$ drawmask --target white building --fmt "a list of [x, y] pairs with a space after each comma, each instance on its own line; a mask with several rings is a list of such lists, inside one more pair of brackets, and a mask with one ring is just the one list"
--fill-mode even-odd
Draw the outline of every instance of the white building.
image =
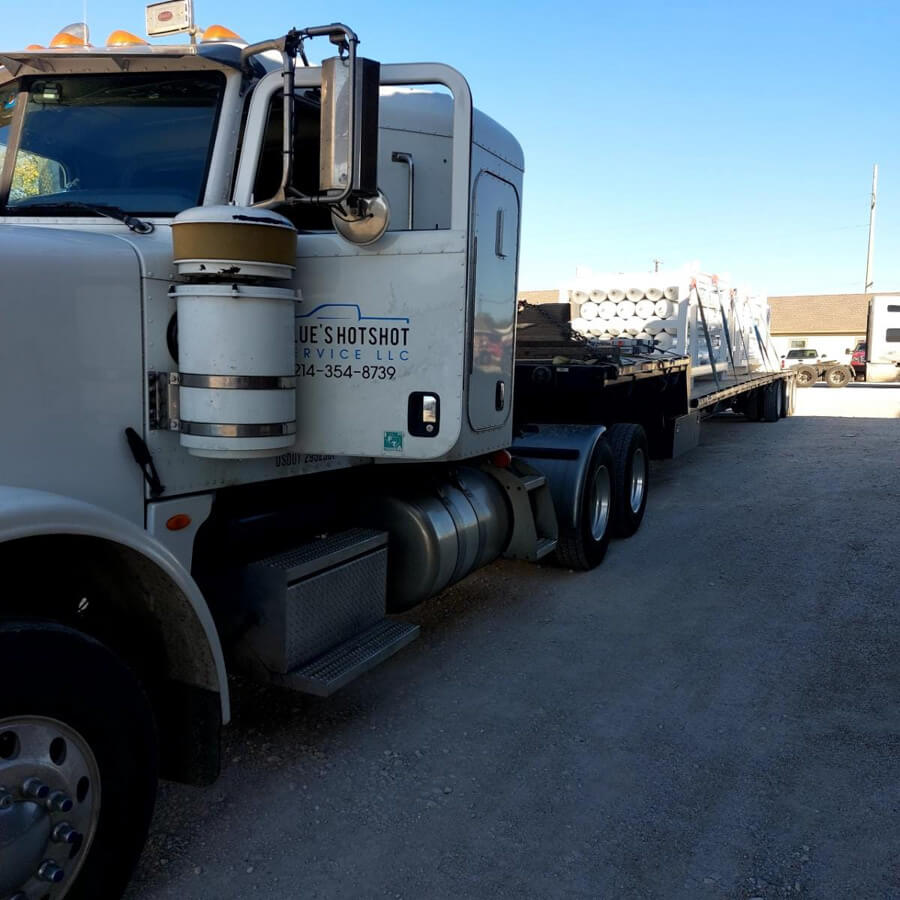
[[801, 348], [814, 349], [821, 355], [841, 360], [854, 349], [858, 341], [865, 341], [868, 302], [870, 294], [839, 294], [835, 295], [809, 295], [768, 297], [771, 310], [771, 337], [779, 355], [785, 355], [788, 350]]

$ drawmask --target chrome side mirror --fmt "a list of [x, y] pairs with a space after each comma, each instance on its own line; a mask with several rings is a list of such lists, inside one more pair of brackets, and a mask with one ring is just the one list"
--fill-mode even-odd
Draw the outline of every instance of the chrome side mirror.
[[356, 57], [352, 52], [347, 56], [333, 57], [322, 61], [320, 175], [320, 190], [326, 203], [339, 204], [353, 197], [374, 197], [377, 193], [378, 102], [379, 98], [380, 64], [376, 61]]

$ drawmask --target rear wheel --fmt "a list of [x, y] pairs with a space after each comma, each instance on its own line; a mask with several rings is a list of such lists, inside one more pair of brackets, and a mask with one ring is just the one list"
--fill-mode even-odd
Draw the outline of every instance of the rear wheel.
[[574, 527], [568, 524], [560, 526], [558, 542], [555, 552], [556, 559], [559, 564], [568, 568], [584, 571], [589, 570], [599, 565], [605, 555], [611, 535], [615, 494], [614, 487], [614, 467], [613, 454], [606, 440], [600, 439], [595, 447], [581, 487], [581, 499]]
[[156, 736], [149, 702], [133, 672], [102, 644], [74, 630], [48, 623], [0, 622], [0, 798], [0, 847], [4, 853], [0, 874], [0, 897], [81, 900], [120, 897], [141, 851], [154, 805], [157, 764]]
[[776, 422], [780, 417], [781, 388], [778, 382], [773, 382], [760, 389], [761, 391], [761, 405], [762, 419], [766, 422]]
[[818, 379], [818, 373], [816, 369], [811, 366], [801, 365], [796, 368], [796, 383], [798, 387], [807, 387], [813, 385]]
[[741, 406], [741, 410], [747, 419], [751, 421], [759, 421], [762, 416], [762, 404], [761, 391], [758, 389], [754, 389], [745, 394]]
[[639, 529], [646, 509], [649, 481], [649, 458], [647, 437], [643, 428], [636, 424], [614, 424], [607, 429], [607, 436], [613, 456], [615, 482], [613, 516], [613, 533], [621, 537], [631, 536]]
[[828, 387], [845, 387], [852, 379], [852, 371], [848, 367], [840, 366], [836, 366], [826, 370], [825, 375], [825, 380]]

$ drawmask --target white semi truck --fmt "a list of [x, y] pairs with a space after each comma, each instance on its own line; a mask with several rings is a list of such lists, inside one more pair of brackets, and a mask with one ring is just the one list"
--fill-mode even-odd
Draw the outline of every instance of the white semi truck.
[[[792, 380], [781, 373], [732, 378], [696, 392], [686, 359], [603, 358], [590, 372], [599, 379], [572, 387], [595, 400], [554, 404], [546, 386], [564, 371], [525, 361], [521, 392], [514, 393], [517, 275], [523, 156], [513, 136], [473, 107], [467, 82], [457, 71], [439, 64], [379, 64], [356, 55], [357, 35], [341, 24], [307, 28], [249, 47], [221, 27], [197, 34], [184, 1], [148, 7], [150, 35], [187, 29], [192, 43], [160, 45], [117, 31], [102, 48], [90, 46], [84, 29], [68, 28], [48, 47], [0, 53], [0, 380], [0, 559], [5, 577], [0, 602], [0, 900], [118, 897], [128, 881], [151, 819], [157, 776], [205, 784], [217, 775], [220, 727], [229, 720], [228, 671], [326, 696], [403, 647], [419, 630], [398, 614], [502, 555], [587, 569], [601, 562], [612, 531], [627, 535], [638, 527], [646, 504], [648, 455], [669, 455], [694, 442], [701, 412], [729, 405], [774, 421], [789, 405]], [[332, 41], [335, 57], [307, 66], [304, 47], [313, 37]]]

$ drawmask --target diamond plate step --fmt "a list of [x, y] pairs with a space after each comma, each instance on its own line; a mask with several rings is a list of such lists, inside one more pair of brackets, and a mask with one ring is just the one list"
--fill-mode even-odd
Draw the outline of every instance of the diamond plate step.
[[387, 619], [383, 619], [365, 631], [341, 644], [314, 660], [299, 667], [284, 675], [273, 673], [272, 678], [275, 683], [302, 692], [324, 697], [333, 693], [361, 674], [388, 658], [417, 637], [420, 629], [418, 625]]

